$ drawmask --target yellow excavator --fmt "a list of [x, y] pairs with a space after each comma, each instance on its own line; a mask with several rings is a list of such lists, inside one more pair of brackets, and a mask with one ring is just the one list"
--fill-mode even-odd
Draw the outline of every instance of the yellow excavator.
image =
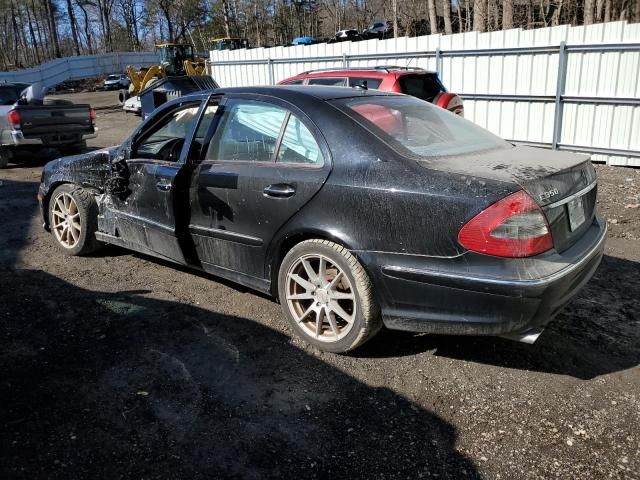
[[189, 44], [163, 43], [154, 46], [159, 55], [159, 63], [150, 67], [144, 67], [138, 70], [131, 66], [127, 66], [127, 72], [130, 82], [128, 92], [120, 92], [119, 98], [121, 103], [131, 96], [137, 95], [141, 91], [150, 86], [155, 80], [169, 76], [200, 76], [205, 74], [206, 67], [205, 60], [195, 55], [193, 46]]

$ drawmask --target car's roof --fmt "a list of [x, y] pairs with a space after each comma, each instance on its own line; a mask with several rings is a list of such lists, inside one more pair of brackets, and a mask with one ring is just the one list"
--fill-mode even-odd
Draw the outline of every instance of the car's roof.
[[287, 79], [296, 78], [311, 78], [322, 77], [345, 76], [361, 76], [366, 75], [375, 78], [383, 78], [392, 75], [398, 77], [408, 75], [435, 75], [436, 72], [425, 70], [418, 68], [412, 68], [396, 66], [380, 66], [382, 67], [360, 68], [351, 69], [347, 68], [340, 68], [303, 72]]
[[377, 90], [365, 90], [360, 88], [327, 86], [279, 85], [277, 86], [261, 86], [239, 87], [221, 88], [213, 90], [204, 91], [182, 97], [181, 100], [192, 98], [203, 98], [213, 93], [220, 94], [252, 94], [269, 96], [286, 100], [291, 100], [296, 98], [303, 99], [331, 100], [333, 99], [348, 98], [365, 96], [383, 96], [398, 95], [397, 93]]

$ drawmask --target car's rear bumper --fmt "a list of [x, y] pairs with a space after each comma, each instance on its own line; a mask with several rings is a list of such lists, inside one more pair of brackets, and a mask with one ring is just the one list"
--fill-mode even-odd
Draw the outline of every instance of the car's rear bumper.
[[94, 127], [93, 132], [65, 134], [49, 134], [31, 138], [25, 137], [22, 131], [18, 130], [10, 130], [8, 139], [2, 143], [9, 146], [48, 146], [63, 145], [77, 143], [83, 140], [91, 139], [97, 137], [97, 128]]
[[374, 252], [358, 252], [373, 276], [385, 324], [389, 329], [447, 334], [496, 335], [524, 332], [546, 325], [594, 274], [603, 255], [606, 232], [606, 222], [597, 218], [591, 227], [575, 245], [561, 253], [553, 251], [528, 259], [507, 259], [469, 253], [453, 258], [422, 257]]

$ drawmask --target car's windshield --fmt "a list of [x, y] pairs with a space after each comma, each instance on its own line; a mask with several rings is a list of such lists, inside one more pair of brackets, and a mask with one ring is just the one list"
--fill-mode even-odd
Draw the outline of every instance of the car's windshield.
[[107, 80], [119, 80], [119, 76], [115, 75], [109, 75], [107, 78]]
[[336, 105], [379, 136], [401, 153], [410, 156], [426, 157], [463, 154], [498, 148], [510, 148], [511, 144], [467, 120], [415, 97], [394, 95], [392, 96], [368, 96], [334, 100]]

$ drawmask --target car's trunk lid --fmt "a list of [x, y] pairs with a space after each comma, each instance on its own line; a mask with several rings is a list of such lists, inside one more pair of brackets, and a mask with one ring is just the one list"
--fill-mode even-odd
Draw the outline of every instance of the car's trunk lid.
[[425, 166], [439, 170], [449, 171], [471, 178], [482, 178], [516, 184], [528, 193], [543, 209], [551, 227], [555, 248], [559, 251], [563, 251], [577, 241], [592, 223], [595, 213], [597, 184], [595, 171], [588, 157], [568, 152], [561, 152], [531, 147], [520, 146], [458, 156], [434, 158], [424, 162]]
[[68, 135], [80, 135], [93, 132], [94, 128], [91, 122], [89, 105], [19, 105], [13, 108], [19, 111], [21, 120], [21, 128], [25, 138], [38, 138], [43, 136]]

